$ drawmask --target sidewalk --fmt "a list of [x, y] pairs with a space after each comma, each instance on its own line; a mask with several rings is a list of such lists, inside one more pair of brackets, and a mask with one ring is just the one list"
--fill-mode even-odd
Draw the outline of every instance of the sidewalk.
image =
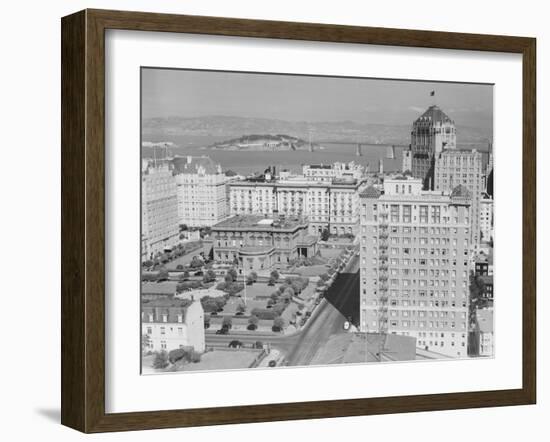
[[271, 349], [270, 353], [265, 356], [259, 364], [257, 368], [266, 368], [270, 366], [268, 365], [271, 360], [275, 360], [277, 363], [277, 365], [279, 365], [281, 361], [282, 356], [280, 351], [276, 349]]

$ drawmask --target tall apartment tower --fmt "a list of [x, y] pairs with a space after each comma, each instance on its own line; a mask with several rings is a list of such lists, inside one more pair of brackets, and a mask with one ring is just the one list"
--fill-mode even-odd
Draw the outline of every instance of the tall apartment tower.
[[473, 250], [477, 248], [481, 239], [480, 215], [480, 202], [484, 189], [483, 182], [482, 159], [482, 153], [475, 150], [463, 150], [454, 149], [452, 150], [444, 150], [436, 157], [434, 177], [434, 190], [438, 191], [449, 192], [459, 185], [465, 186], [472, 193], [472, 209], [470, 239]]
[[400, 177], [384, 181], [384, 193], [371, 186], [361, 193], [360, 236], [360, 278], [360, 328], [362, 332], [390, 333], [415, 337], [418, 348], [453, 357], [467, 357], [469, 270], [469, 240], [471, 195], [466, 187], [459, 185], [450, 193], [422, 191], [422, 180], [409, 177]]
[[456, 148], [456, 130], [454, 122], [436, 105], [432, 105], [414, 122], [411, 134], [412, 173], [415, 178], [420, 178], [423, 183], [423, 188], [429, 190], [433, 190], [433, 182], [434, 164], [436, 156], [445, 149], [452, 149]]
[[157, 165], [151, 164], [143, 165], [141, 174], [142, 184], [142, 229], [141, 254], [142, 260], [150, 259], [153, 255], [164, 252], [164, 250], [173, 247], [179, 240], [179, 233], [176, 188], [176, 183], [170, 166], [165, 161]]

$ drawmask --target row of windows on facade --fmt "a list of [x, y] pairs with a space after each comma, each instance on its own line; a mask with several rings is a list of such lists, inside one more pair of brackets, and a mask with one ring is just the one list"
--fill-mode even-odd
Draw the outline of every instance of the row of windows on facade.
[[[458, 212], [455, 206], [449, 208], [452, 214], [446, 215], [448, 210], [448, 206], [443, 206], [443, 216], [441, 216], [441, 206], [431, 206], [431, 217], [428, 216], [428, 206], [420, 206], [419, 211], [419, 216], [412, 215], [412, 209], [411, 205], [403, 205], [403, 212], [401, 216], [400, 211], [400, 205], [391, 205], [390, 220], [393, 223], [403, 222], [401, 223], [410, 223], [418, 219], [421, 223], [426, 224], [430, 223], [435, 224], [447, 224], [451, 222], [451, 219], [457, 225], [459, 221]], [[378, 214], [374, 213], [373, 216], [373, 221], [385, 221], [387, 218], [387, 214], [383, 213]], [[366, 205], [363, 206], [362, 218], [365, 222], [367, 221], [366, 214], [367, 216]], [[469, 223], [469, 211], [466, 207], [464, 223]], [[376, 211], [376, 205], [372, 208]]]
[[[457, 324], [453, 322], [449, 323], [448, 321], [412, 321], [404, 320], [400, 321], [396, 320], [390, 320], [389, 323], [391, 327], [395, 327], [414, 328], [418, 327], [421, 328], [439, 329], [444, 328], [444, 329], [453, 328], [457, 328]], [[466, 324], [467, 323], [463, 322], [459, 324], [461, 329], [466, 329]], [[378, 321], [373, 321], [373, 327], [378, 327]]]
[[[168, 314], [161, 314], [160, 316], [161, 322], [165, 322], [164, 323], [168, 322]], [[178, 323], [182, 323], [183, 321], [183, 314], [178, 314], [176, 317], [176, 319]], [[154, 317], [154, 315], [150, 313], [147, 317], [148, 317], [148, 322], [155, 322]], [[163, 331], [165, 327], [161, 327], [161, 331]]]
[[[397, 233], [408, 234], [412, 233], [416, 234], [447, 235], [451, 234], [456, 235], [458, 234], [458, 228], [442, 227], [406, 227], [392, 226], [389, 228], [391, 233]], [[362, 226], [362, 232], [366, 233], [369, 227], [374, 234], [381, 230], [378, 226]], [[469, 228], [464, 228], [465, 235], [468, 235], [469, 232]]]
[[[455, 238], [441, 237], [443, 238], [435, 237], [427, 237], [407, 236], [403, 237], [395, 236], [391, 236], [389, 239], [390, 244], [394, 245], [402, 242], [403, 244], [408, 245], [413, 244], [417, 242], [421, 245], [449, 245], [457, 246], [458, 240]], [[374, 236], [371, 238], [373, 244], [377, 244], [379, 240], [378, 236]], [[469, 242], [466, 238], [463, 242], [464, 249], [468, 247]], [[366, 236], [362, 236], [362, 243], [366, 244], [368, 241]], [[387, 240], [383, 238], [379, 238], [381, 243], [387, 242]]]
[[[413, 286], [426, 287], [450, 287], [454, 288], [457, 287], [457, 282], [455, 279], [447, 280], [443, 280], [439, 279], [433, 280], [400, 279], [394, 278], [396, 279], [390, 279], [390, 286], [401, 286], [406, 287]], [[467, 286], [466, 281], [462, 281], [459, 285], [459, 287], [466, 288]], [[372, 285], [377, 285], [377, 280], [376, 279], [372, 280]]]
[[[405, 247], [401, 248], [395, 247], [390, 247], [390, 255], [407, 255], [432, 256], [448, 256], [451, 249], [443, 248], [433, 248], [429, 249], [423, 248], [413, 248]], [[378, 251], [378, 247], [372, 247], [372, 253], [377, 255]], [[457, 249], [452, 249], [452, 256], [457, 258]], [[463, 255], [468, 257], [468, 250], [464, 248]], [[383, 248], [381, 245], [381, 249]]]
[[[418, 261], [418, 265], [434, 267], [447, 266], [451, 265], [456, 266], [461, 262], [456, 260], [442, 259], [430, 259], [422, 258], [418, 259], [414, 258], [412, 260], [412, 264], [416, 265]], [[367, 270], [367, 258], [363, 257], [361, 262], [362, 270]], [[388, 259], [386, 256], [380, 256], [380, 263], [386, 263]], [[378, 258], [374, 257], [372, 260], [372, 264], [375, 265], [378, 263]], [[468, 261], [462, 261], [464, 268], [468, 266]]]
[[[449, 317], [453, 319], [457, 318], [457, 312], [453, 311], [437, 311], [415, 310], [401, 310], [389, 309], [388, 313], [390, 317], [399, 317], [399, 316], [408, 318], [409, 317], [430, 318], [438, 318], [445, 319]], [[467, 319], [467, 312], [458, 312], [461, 319]], [[376, 302], [372, 304], [376, 306]]]
[[[455, 290], [451, 291], [443, 290], [444, 291], [432, 290], [418, 290], [418, 294], [416, 290], [403, 289], [405, 290], [390, 289], [390, 295], [397, 302], [399, 298], [403, 302], [410, 300], [412, 306], [417, 305], [421, 307], [441, 307], [450, 306], [454, 308], [462, 306], [463, 308], [465, 305], [465, 301], [460, 302], [457, 304], [455, 300], [457, 293]], [[446, 298], [450, 295], [452, 299], [451, 304], [447, 301], [443, 304], [436, 300], [431, 301], [422, 300], [422, 298]], [[467, 296], [467, 290], [462, 290], [458, 292], [461, 300]], [[362, 293], [364, 296], [368, 296], [369, 292], [363, 288]], [[377, 290], [372, 291], [373, 296], [377, 296]], [[419, 298], [418, 305], [416, 298]], [[363, 302], [365, 299], [363, 296]]]
[[[400, 273], [404, 276], [414, 275], [418, 274], [421, 278], [427, 276], [438, 278], [456, 278], [457, 274], [456, 270], [442, 269], [425, 269], [421, 268], [419, 269], [407, 267], [408, 268], [397, 268], [393, 267], [389, 269], [380, 269], [380, 273], [378, 269], [373, 269], [372, 272], [373, 277], [378, 277], [379, 273], [382, 274], [388, 273], [392, 276], [398, 276]], [[467, 277], [467, 272], [465, 269], [462, 273], [462, 277], [465, 278]]]

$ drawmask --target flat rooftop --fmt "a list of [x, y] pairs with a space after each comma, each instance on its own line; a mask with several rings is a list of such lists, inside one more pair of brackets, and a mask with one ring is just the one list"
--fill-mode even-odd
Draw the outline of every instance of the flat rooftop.
[[286, 217], [284, 218], [271, 218], [258, 215], [236, 215], [218, 223], [212, 227], [213, 231], [228, 229], [256, 229], [264, 231], [267, 230], [286, 230], [295, 228], [306, 223], [303, 219]]

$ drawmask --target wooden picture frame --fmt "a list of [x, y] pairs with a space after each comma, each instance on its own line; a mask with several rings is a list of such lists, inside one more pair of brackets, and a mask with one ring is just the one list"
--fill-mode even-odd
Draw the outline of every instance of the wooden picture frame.
[[[99, 10], [85, 10], [62, 18], [62, 342], [62, 424], [84, 432], [99, 432], [317, 418], [531, 404], [536, 401], [536, 93], [536, 40], [532, 38], [302, 23]], [[522, 55], [523, 73], [523, 334], [523, 382], [521, 388], [510, 390], [483, 391], [246, 406], [109, 414], [105, 410], [105, 148], [105, 33], [107, 29], [184, 33], [296, 40], [515, 53]]]

